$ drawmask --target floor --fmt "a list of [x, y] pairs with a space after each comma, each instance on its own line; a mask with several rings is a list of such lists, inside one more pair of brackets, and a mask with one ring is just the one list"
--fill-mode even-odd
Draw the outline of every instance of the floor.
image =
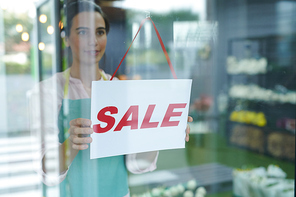
[[[163, 186], [168, 186], [180, 183], [184, 184], [191, 178], [193, 178], [199, 182], [201, 186], [205, 186], [208, 191], [207, 197], [232, 197], [232, 181], [231, 172], [233, 168], [252, 167], [257, 167], [261, 166], [266, 167], [270, 164], [275, 164], [282, 168], [287, 174], [287, 178], [294, 179], [295, 175], [295, 163], [288, 161], [282, 161], [275, 158], [239, 148], [227, 145], [226, 138], [221, 135], [213, 133], [205, 133], [203, 134], [193, 134], [190, 136], [190, 140], [186, 145], [186, 149], [166, 150], [160, 151], [158, 163], [158, 167], [155, 173], [160, 172], [158, 181], [150, 182], [148, 181], [149, 177], [142, 176], [142, 178], [146, 178], [146, 184], [141, 186], [139, 178], [137, 185], [131, 185], [131, 194], [140, 194], [150, 190], [154, 187]], [[221, 175], [221, 171], [225, 171], [225, 180], [217, 181]], [[141, 177], [141, 175], [131, 175], [132, 179], [136, 179], [132, 176], [137, 176]], [[212, 167], [217, 169], [205, 170]], [[169, 178], [164, 181], [166, 174]], [[176, 178], [175, 174], [178, 174], [177, 179]]]
[[[221, 197], [232, 196], [231, 179], [231, 172], [233, 168], [240, 168], [245, 165], [257, 167], [262, 166], [266, 167], [270, 164], [275, 164], [281, 167], [287, 173], [288, 178], [295, 178], [295, 163], [286, 161], [282, 161], [271, 157], [227, 145], [225, 137], [214, 133], [207, 133], [203, 134], [192, 134], [189, 141], [186, 145], [185, 149], [168, 150], [160, 151], [157, 171], [143, 175], [130, 175], [131, 194], [137, 194], [146, 191], [150, 188], [163, 185], [168, 187], [175, 184], [184, 183], [191, 179], [197, 180], [198, 184], [206, 187], [209, 197]], [[19, 137], [0, 138], [0, 197], [38, 196], [42, 196], [42, 190], [41, 183], [33, 169], [31, 162], [31, 149], [37, 147], [31, 147], [28, 136]], [[48, 196], [56, 196], [56, 191], [47, 191]]]

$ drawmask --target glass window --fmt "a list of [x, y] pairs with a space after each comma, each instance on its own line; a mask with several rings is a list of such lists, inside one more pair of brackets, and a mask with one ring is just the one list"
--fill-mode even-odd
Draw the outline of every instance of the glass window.
[[[295, 196], [295, 116], [296, 95], [295, 76], [296, 26], [295, 22], [296, 2], [276, 0], [268, 1], [202, 0], [166, 1], [150, 1], [120, 0], [116, 1], [102, 0], [31, 0], [25, 1], [15, 0], [0, 3], [0, 148], [0, 196], [128, 196], [137, 197], [144, 196], [163, 197], [168, 196], [203, 197]], [[191, 79], [190, 100], [184, 108], [173, 108], [167, 122], [184, 124], [184, 128], [178, 131], [186, 148], [170, 148], [111, 155], [102, 158], [90, 159], [97, 137], [112, 133], [113, 137], [103, 142], [110, 145], [115, 137], [121, 143], [111, 148], [118, 152], [121, 146], [130, 148], [135, 144], [130, 136], [138, 135], [144, 139], [138, 147], [146, 146], [148, 139], [141, 132], [141, 120], [145, 119], [155, 142], [148, 145], [170, 144], [177, 137], [169, 132], [163, 141], [152, 130], [163, 132], [158, 120], [154, 119], [155, 113], [160, 114], [157, 104], [146, 105], [147, 113], [141, 107], [141, 103], [163, 100], [169, 96], [164, 93], [148, 95], [123, 111], [114, 107], [131, 99], [123, 95], [128, 92], [130, 97], [147, 93], [150, 89], [129, 90], [113, 88], [99, 92], [99, 97], [106, 97], [110, 105], [95, 117], [100, 123], [91, 123], [91, 111], [94, 107], [94, 82], [103, 84], [112, 79], [111, 84], [131, 81], [140, 85], [140, 81], [174, 79], [174, 71], [178, 79]], [[180, 114], [187, 114], [194, 120], [179, 121]], [[177, 93], [165, 102], [175, 101], [181, 93]], [[105, 153], [110, 150], [102, 148], [96, 151]], [[110, 93], [118, 93], [118, 98], [112, 97]], [[190, 134], [186, 134], [186, 124], [190, 129]], [[176, 131], [168, 126], [166, 131]], [[159, 87], [151, 86], [152, 90]]]

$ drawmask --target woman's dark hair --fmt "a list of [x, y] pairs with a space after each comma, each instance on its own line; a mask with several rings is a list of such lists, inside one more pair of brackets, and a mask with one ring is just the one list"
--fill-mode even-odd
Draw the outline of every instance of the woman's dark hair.
[[110, 25], [106, 15], [105, 15], [100, 6], [91, 1], [81, 0], [74, 0], [76, 1], [71, 1], [65, 5], [64, 11], [65, 9], [66, 20], [67, 24], [65, 28], [66, 36], [69, 36], [73, 18], [78, 14], [82, 12], [96, 12], [100, 13], [103, 18], [105, 23], [106, 33], [108, 34], [110, 27]]

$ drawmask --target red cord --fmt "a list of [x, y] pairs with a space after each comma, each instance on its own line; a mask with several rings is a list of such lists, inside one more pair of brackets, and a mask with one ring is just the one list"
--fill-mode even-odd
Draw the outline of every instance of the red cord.
[[171, 71], [174, 78], [177, 79], [177, 77], [171, 62], [168, 54], [166, 50], [160, 35], [154, 23], [150, 17], [143, 19], [137, 32], [128, 49], [122, 59], [114, 73], [111, 78], [110, 81], [113, 79], [120, 66], [125, 58], [133, 43], [142, 27], [144, 23], [148, 20], [150, 20], [151, 21], [153, 25], [158, 38], [161, 46], [166, 58], [169, 65]]

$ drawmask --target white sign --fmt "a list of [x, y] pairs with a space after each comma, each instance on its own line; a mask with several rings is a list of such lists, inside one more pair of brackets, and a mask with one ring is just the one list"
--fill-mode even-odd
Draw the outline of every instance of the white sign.
[[170, 79], [168, 80], [149, 80], [105, 81], [96, 81], [92, 82], [91, 114], [92, 126], [95, 132], [90, 136], [94, 139], [90, 146], [90, 155], [91, 159], [105, 157], [135, 153], [144, 152], [167, 149], [185, 148], [185, 131], [187, 124], [192, 79]]

